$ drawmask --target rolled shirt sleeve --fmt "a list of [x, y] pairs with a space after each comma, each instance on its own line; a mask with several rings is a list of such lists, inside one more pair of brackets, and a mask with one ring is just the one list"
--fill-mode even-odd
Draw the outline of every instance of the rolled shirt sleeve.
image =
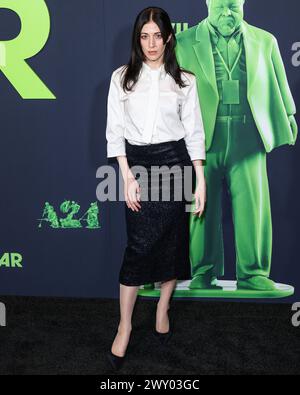
[[186, 133], [184, 138], [188, 152], [192, 161], [195, 160], [203, 160], [206, 158], [205, 145], [205, 138], [204, 129], [201, 111], [200, 104], [198, 96], [197, 87], [196, 76], [189, 74], [190, 85], [187, 92], [186, 98], [182, 104], [181, 117], [181, 121], [184, 127]]
[[120, 77], [117, 73], [119, 69], [113, 72], [111, 78], [107, 102], [107, 122], [106, 129], [107, 151], [107, 157], [127, 156], [126, 155], [124, 132], [125, 127], [124, 116], [124, 103], [120, 99], [120, 94], [119, 90], [122, 89], [120, 85]]

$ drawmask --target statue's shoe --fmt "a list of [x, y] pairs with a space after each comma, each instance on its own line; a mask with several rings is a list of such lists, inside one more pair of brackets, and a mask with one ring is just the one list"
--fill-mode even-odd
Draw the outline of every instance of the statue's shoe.
[[246, 279], [240, 280], [238, 280], [237, 284], [237, 288], [240, 289], [244, 289], [260, 291], [272, 291], [277, 290], [276, 285], [273, 281], [266, 277], [262, 276], [253, 276], [251, 277]]
[[214, 276], [200, 275], [196, 275], [192, 280], [189, 286], [189, 289], [222, 289], [222, 287], [216, 285], [217, 278]]

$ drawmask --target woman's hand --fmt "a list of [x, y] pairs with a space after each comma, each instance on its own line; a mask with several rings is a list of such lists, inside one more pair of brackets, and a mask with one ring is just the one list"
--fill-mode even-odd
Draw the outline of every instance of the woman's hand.
[[138, 212], [141, 207], [140, 203], [140, 195], [141, 189], [139, 184], [138, 183], [135, 179], [133, 175], [128, 175], [125, 180], [124, 185], [124, 194], [126, 203], [128, 207], [132, 209], [132, 211], [136, 211]]
[[206, 186], [205, 179], [206, 178], [202, 177], [201, 180], [197, 180], [197, 184], [194, 195], [195, 201], [195, 211], [193, 211], [193, 215], [197, 215], [200, 218], [203, 213], [205, 208], [206, 198]]

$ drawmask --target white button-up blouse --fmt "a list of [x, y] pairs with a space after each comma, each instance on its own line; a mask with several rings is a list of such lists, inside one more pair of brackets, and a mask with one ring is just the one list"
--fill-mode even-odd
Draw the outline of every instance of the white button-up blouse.
[[131, 92], [125, 92], [121, 86], [121, 72], [124, 66], [119, 67], [112, 73], [107, 103], [107, 124], [106, 128], [107, 150], [107, 157], [126, 156], [125, 139], [132, 144], [140, 145], [174, 141], [184, 138], [189, 155], [192, 160], [205, 159], [205, 138], [202, 118], [197, 90], [196, 79], [194, 75], [183, 72], [182, 77], [188, 86], [181, 88], [177, 85], [172, 77], [166, 73], [164, 65], [157, 69], [153, 69], [144, 62], [137, 83]]

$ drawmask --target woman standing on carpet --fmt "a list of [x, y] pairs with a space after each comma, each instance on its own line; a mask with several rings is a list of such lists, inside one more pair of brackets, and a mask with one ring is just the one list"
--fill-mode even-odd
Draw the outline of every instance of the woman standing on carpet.
[[[175, 56], [176, 39], [168, 13], [160, 8], [152, 7], [145, 9], [138, 15], [133, 29], [131, 57], [128, 64], [117, 69], [112, 74], [108, 97], [106, 137], [107, 141], [107, 157], [117, 157], [124, 182], [125, 209], [127, 232], [127, 244], [119, 276], [120, 288], [120, 322], [108, 357], [113, 367], [119, 369], [123, 363], [132, 328], [131, 320], [139, 286], [149, 283], [161, 282], [160, 298], [157, 306], [154, 333], [159, 340], [165, 343], [169, 338], [171, 333], [168, 316], [169, 301], [177, 281], [191, 279], [189, 255], [189, 214], [186, 210], [185, 194], [179, 201], [173, 197], [179, 191], [183, 193], [183, 183], [185, 166], [190, 166], [196, 176], [196, 187], [194, 191], [195, 207], [193, 214], [201, 216], [205, 203], [205, 182], [202, 161], [205, 157], [205, 141], [195, 76], [190, 72], [180, 69]], [[164, 193], [162, 181], [155, 185], [151, 176], [159, 176], [157, 168], [162, 166], [167, 167], [162, 177], [174, 174], [174, 184], [181, 186], [169, 188], [170, 200], [151, 199], [153, 192]], [[147, 181], [139, 183], [132, 170], [132, 166], [144, 166]], [[175, 165], [180, 171], [173, 173], [169, 169]], [[145, 201], [141, 199], [144, 191]]]

